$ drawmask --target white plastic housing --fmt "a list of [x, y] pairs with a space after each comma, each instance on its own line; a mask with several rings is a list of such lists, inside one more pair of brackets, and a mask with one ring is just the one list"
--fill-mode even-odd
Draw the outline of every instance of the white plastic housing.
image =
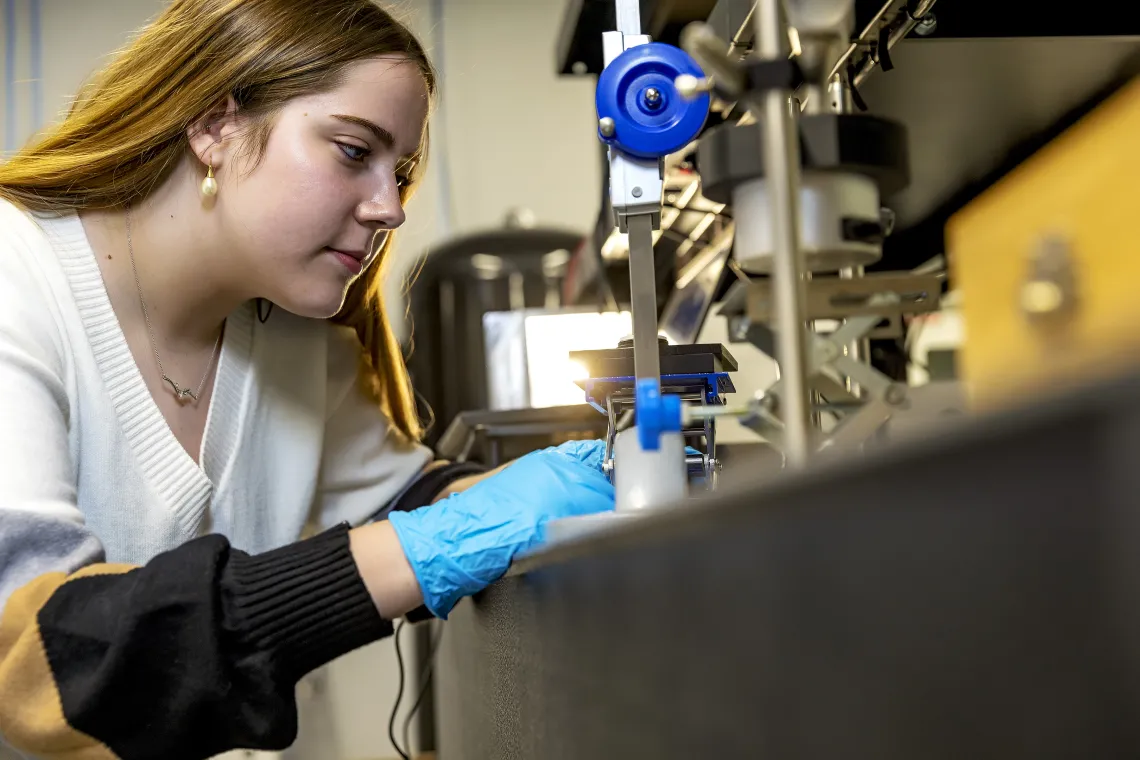
[[[845, 267], [869, 265], [881, 259], [881, 244], [844, 239], [843, 219], [876, 220], [880, 219], [880, 201], [877, 187], [871, 178], [854, 174], [804, 172], [799, 200], [800, 240], [808, 270], [814, 272], [836, 271]], [[767, 273], [771, 271], [773, 254], [772, 231], [766, 180], [758, 179], [739, 185], [733, 192], [732, 205], [736, 223], [734, 247], [734, 258], [748, 272]]]
[[617, 434], [614, 446], [614, 465], [616, 497], [616, 511], [621, 512], [634, 511], [661, 506], [681, 500], [686, 496], [688, 481], [685, 460], [685, 447], [681, 433], [666, 433], [661, 436], [659, 449], [655, 451], [643, 451], [639, 443], [636, 426]]

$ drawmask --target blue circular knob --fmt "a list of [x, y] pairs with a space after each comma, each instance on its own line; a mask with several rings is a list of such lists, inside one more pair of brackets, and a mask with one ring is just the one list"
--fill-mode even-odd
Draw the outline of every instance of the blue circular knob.
[[689, 55], [679, 48], [661, 43], [649, 43], [630, 48], [619, 55], [601, 72], [596, 89], [596, 106], [599, 119], [612, 119], [613, 129], [607, 129], [610, 134], [599, 133], [600, 140], [628, 154], [645, 159], [659, 158], [679, 150], [698, 136], [706, 121], [710, 106], [710, 95], [702, 92], [695, 100], [685, 100], [677, 94], [674, 82], [679, 75], [686, 74], [700, 78], [704, 76], [699, 66]]
[[635, 402], [636, 420], [639, 442], [643, 451], [657, 451], [661, 434], [669, 432], [681, 432], [681, 414], [680, 397], [675, 395], [661, 395], [659, 384], [652, 379], [638, 379], [635, 389]]

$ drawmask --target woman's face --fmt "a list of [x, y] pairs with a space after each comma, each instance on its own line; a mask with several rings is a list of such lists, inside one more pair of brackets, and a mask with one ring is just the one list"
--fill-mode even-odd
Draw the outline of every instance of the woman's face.
[[413, 167], [409, 158], [416, 153], [424, 133], [429, 104], [426, 82], [416, 65], [396, 56], [355, 63], [348, 71], [343, 85], [332, 91], [293, 100], [284, 107], [274, 123], [263, 158], [251, 172], [242, 163], [218, 174], [220, 190], [216, 209], [227, 238], [245, 260], [242, 268], [251, 272], [255, 294], [303, 317], [328, 318], [340, 310], [348, 285], [370, 265], [387, 232], [400, 226], [405, 218], [399, 193]]

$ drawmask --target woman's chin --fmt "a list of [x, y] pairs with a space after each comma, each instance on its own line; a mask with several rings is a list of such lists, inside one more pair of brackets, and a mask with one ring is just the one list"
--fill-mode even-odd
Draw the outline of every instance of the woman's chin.
[[328, 319], [336, 315], [342, 308], [346, 293], [346, 289], [342, 288], [328, 292], [320, 292], [316, 289], [303, 294], [295, 294], [291, 297], [280, 298], [273, 301], [278, 307], [298, 316], [315, 319]]

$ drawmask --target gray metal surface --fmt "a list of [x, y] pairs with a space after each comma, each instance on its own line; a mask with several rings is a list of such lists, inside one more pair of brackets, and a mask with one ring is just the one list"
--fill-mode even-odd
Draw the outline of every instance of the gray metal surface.
[[698, 757], [906, 759], [1128, 757], [1140, 756], [1140, 473], [1140, 378], [1037, 409], [973, 424], [940, 440], [913, 443], [857, 463], [827, 466], [758, 488], [756, 484], [551, 550], [454, 612], [446, 628], [438, 667], [442, 760], [690, 758]]
[[636, 379], [650, 379], [660, 383], [660, 363], [658, 343], [657, 314], [652, 233], [653, 229], [652, 220], [649, 214], [638, 214], [628, 218], [630, 288], [631, 292], [631, 316], [633, 324], [633, 348]]
[[623, 34], [634, 35], [640, 35], [642, 31], [640, 15], [640, 0], [615, 0], [616, 29]]

